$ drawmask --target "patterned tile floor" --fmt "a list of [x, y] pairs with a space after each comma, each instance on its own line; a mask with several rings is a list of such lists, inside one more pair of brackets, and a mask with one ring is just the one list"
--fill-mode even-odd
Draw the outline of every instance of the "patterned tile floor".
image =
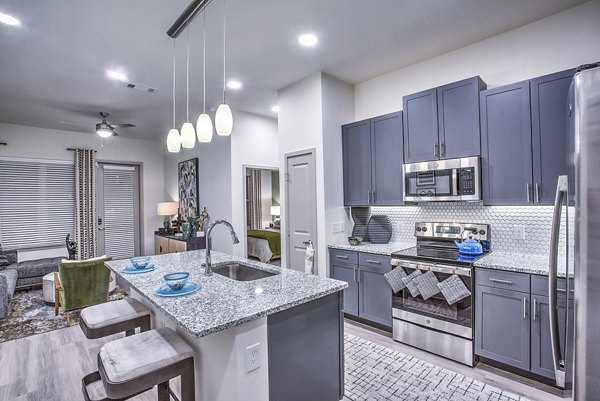
[[377, 401], [381, 400], [398, 401], [412, 400], [419, 401], [530, 401], [530, 400], [452, 371], [401, 353], [350, 334], [345, 334], [345, 399], [356, 401]]

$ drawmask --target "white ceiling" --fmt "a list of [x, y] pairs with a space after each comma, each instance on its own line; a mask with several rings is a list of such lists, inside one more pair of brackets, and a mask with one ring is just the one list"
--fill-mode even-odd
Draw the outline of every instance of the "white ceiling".
[[[121, 135], [140, 138], [164, 138], [171, 124], [172, 40], [164, 33], [187, 5], [189, 0], [2, 0], [0, 11], [12, 14], [23, 22], [16, 28], [0, 24], [0, 122], [93, 133], [98, 111], [110, 111], [110, 122], [132, 122], [138, 127], [120, 130]], [[227, 0], [227, 7], [227, 75], [243, 81], [243, 90], [228, 92], [228, 101], [234, 109], [275, 117], [270, 108], [276, 101], [277, 90], [321, 70], [349, 83], [354, 84], [404, 66], [410, 65], [504, 32], [579, 4], [585, 0], [360, 0]], [[222, 87], [222, 0], [213, 0], [207, 9], [207, 108], [215, 107], [220, 101]], [[194, 123], [202, 107], [202, 16], [191, 24], [190, 120]], [[186, 32], [177, 39], [177, 126], [181, 126], [185, 118], [185, 52]], [[122, 83], [108, 79], [105, 74], [107, 68], [122, 68], [132, 82], [160, 89], [154, 95], [125, 88]], [[309, 49], [297, 45], [297, 35], [309, 31], [316, 33], [321, 39], [317, 47]], [[89, 124], [90, 128], [62, 123], [66, 121]]]

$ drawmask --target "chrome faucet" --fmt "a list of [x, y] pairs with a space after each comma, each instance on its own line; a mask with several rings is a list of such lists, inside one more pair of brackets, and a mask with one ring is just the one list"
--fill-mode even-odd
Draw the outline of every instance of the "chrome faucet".
[[205, 270], [205, 275], [208, 276], [212, 275], [211, 249], [211, 233], [214, 227], [219, 224], [223, 224], [229, 227], [233, 245], [239, 243], [239, 240], [236, 234], [232, 225], [228, 221], [224, 220], [218, 220], [211, 224], [207, 231], [206, 236], [206, 240], [205, 263], [204, 262]]

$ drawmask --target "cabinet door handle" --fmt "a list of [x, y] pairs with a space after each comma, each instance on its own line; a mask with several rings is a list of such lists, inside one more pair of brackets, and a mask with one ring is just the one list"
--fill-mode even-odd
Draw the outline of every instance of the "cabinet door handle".
[[160, 246], [159, 247], [159, 253], [162, 253], [163, 251], [162, 245]]
[[368, 199], [367, 204], [371, 204], [371, 191], [369, 191], [368, 194]]
[[527, 318], [527, 299], [525, 296], [523, 299], [523, 317], [524, 319]]
[[441, 143], [440, 148], [441, 146], [441, 157], [445, 157], [446, 152], [446, 148], [445, 143]]
[[[566, 291], [566, 289], [558, 289], [555, 291], [565, 293]], [[570, 293], [574, 293], [574, 290], [569, 290]]]
[[540, 203], [540, 197], [541, 199], [540, 192], [540, 187], [539, 183], [535, 183], [535, 193], [536, 203]]
[[348, 256], [340, 255], [336, 255], [336, 258], [341, 259], [348, 259]]
[[356, 283], [357, 279], [357, 273], [356, 275], [357, 270], [356, 267], [353, 267], [353, 279]]
[[376, 260], [366, 260], [366, 262], [374, 264], [381, 264], [381, 262]]
[[505, 280], [493, 278], [489, 278], [489, 281], [496, 283], [512, 285], [513, 283], [513, 282], [509, 280]]
[[526, 185], [527, 199], [527, 203], [531, 203], [531, 186], [528, 182]]
[[375, 204], [376, 200], [376, 193], [374, 190], [372, 193], [372, 204]]
[[536, 320], [537, 310], [537, 298], [534, 298], [533, 301], [533, 318], [534, 322]]
[[433, 155], [434, 153], [434, 158], [437, 158], [438, 156], [438, 143], [434, 143], [434, 148]]
[[356, 267], [356, 277], [357, 277], [356, 279], [357, 283], [361, 284], [360, 283], [360, 272], [358, 267]]

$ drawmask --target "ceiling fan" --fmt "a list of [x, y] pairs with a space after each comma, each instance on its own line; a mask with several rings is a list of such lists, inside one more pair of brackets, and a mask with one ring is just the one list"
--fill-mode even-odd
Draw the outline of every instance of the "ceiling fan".
[[112, 136], [116, 136], [119, 134], [115, 130], [115, 128], [126, 128], [135, 127], [135, 125], [130, 123], [114, 124], [109, 124], [106, 120], [110, 113], [107, 112], [99, 112], [102, 118], [102, 122], [96, 124], [96, 133], [103, 138], [107, 138]]

